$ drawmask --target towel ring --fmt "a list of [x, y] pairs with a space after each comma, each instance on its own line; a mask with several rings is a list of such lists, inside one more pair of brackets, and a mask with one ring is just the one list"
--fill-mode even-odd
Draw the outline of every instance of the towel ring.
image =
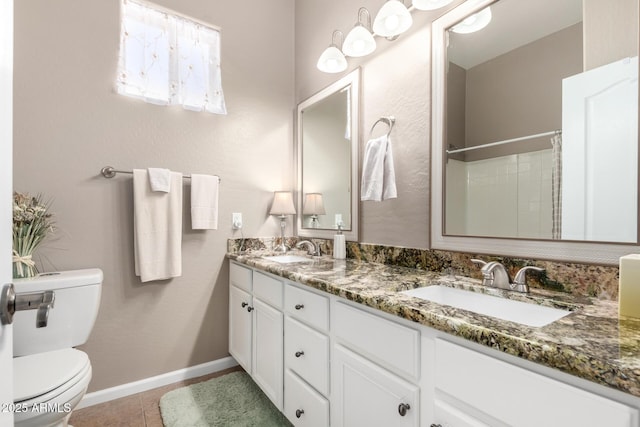
[[377, 120], [372, 126], [369, 134], [369, 138], [371, 138], [372, 133], [375, 127], [378, 123], [382, 122], [386, 123], [389, 127], [388, 131], [386, 135], [388, 138], [394, 126], [396, 120], [394, 116], [388, 116], [386, 117], [382, 117]]

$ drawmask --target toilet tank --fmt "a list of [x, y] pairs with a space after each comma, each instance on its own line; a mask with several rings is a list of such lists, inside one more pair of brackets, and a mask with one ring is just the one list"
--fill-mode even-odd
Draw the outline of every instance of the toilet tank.
[[47, 327], [36, 328], [36, 310], [17, 311], [14, 315], [13, 326], [13, 340], [14, 356], [21, 356], [77, 346], [86, 342], [93, 328], [97, 315], [100, 303], [103, 274], [99, 268], [43, 273], [33, 278], [19, 279], [14, 279], [14, 283], [16, 294], [41, 292], [51, 290], [55, 295], [54, 305], [49, 312]]

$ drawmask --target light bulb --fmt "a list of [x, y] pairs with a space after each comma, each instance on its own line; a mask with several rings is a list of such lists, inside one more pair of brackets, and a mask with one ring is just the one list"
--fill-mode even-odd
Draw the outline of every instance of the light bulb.
[[382, 7], [375, 18], [373, 26], [373, 31], [378, 35], [389, 38], [390, 37], [394, 37], [408, 30], [412, 23], [412, 16], [403, 3], [398, 0], [388, 0]]
[[376, 49], [376, 43], [372, 34], [362, 25], [356, 25], [347, 35], [343, 44], [342, 52], [343, 51], [345, 55], [352, 57], [361, 57], [369, 54]]

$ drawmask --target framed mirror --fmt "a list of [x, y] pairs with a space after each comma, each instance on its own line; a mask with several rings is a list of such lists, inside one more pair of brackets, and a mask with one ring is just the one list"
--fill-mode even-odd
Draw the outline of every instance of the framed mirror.
[[[515, 0], [468, 0], [434, 22], [432, 56], [432, 204], [431, 241], [432, 248], [481, 253], [617, 265], [619, 256], [638, 251], [638, 35], [638, 0], [620, 0], [613, 3], [594, 0], [537, 1]], [[474, 23], [485, 25], [475, 32], [463, 27]]]
[[296, 147], [297, 169], [297, 231], [299, 236], [307, 237], [332, 238], [340, 225], [347, 240], [358, 241], [358, 149], [360, 137], [359, 94], [360, 70], [357, 69], [299, 104], [297, 110], [297, 140]]

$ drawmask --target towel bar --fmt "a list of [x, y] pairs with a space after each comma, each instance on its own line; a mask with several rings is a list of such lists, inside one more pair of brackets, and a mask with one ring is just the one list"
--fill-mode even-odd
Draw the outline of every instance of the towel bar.
[[[101, 174], [106, 178], [111, 178], [115, 177], [117, 173], [133, 174], [133, 171], [116, 170], [114, 167], [110, 166], [106, 166], [101, 169]], [[183, 175], [183, 179], [189, 179], [192, 177], [189, 175]], [[218, 178], [219, 182], [221, 182], [221, 178], [219, 176]]]

